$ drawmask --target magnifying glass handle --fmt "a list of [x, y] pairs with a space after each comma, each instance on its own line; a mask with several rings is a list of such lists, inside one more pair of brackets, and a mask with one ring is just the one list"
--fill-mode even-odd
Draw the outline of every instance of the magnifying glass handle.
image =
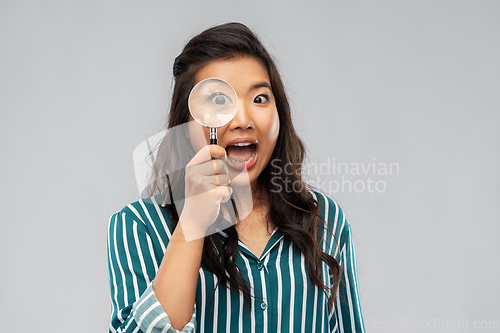
[[[210, 145], [216, 145], [218, 144], [217, 133], [217, 129], [215, 128], [210, 128]], [[219, 158], [216, 158], [212, 157], [212, 160], [215, 160]]]
[[218, 144], [217, 135], [217, 129], [215, 128], [210, 128], [210, 145], [214, 144], [216, 145]]

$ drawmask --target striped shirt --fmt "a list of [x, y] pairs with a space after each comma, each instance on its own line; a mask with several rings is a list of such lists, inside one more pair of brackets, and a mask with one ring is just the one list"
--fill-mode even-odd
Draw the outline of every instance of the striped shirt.
[[[310, 281], [303, 256], [297, 247], [280, 233], [278, 229], [274, 230], [262, 255], [258, 259], [240, 240], [238, 246], [237, 267], [245, 280], [249, 283], [252, 296], [250, 313], [248, 309], [249, 304], [242, 294], [220, 285], [214, 291], [217, 281], [216, 275], [201, 266], [199, 272], [194, 312], [190, 321], [180, 332], [246, 332], [252, 333], [297, 332], [303, 333], [318, 332], [365, 332], [361, 309], [354, 248], [349, 224], [341, 208], [330, 198], [318, 192], [310, 192], [320, 204], [320, 213], [327, 223], [328, 232], [318, 237], [323, 250], [335, 258], [341, 266], [342, 277], [334, 308], [329, 312], [327, 295]], [[173, 231], [173, 225], [168, 212], [157, 203], [155, 196], [129, 204], [119, 212], [112, 215], [109, 221], [107, 247], [112, 310], [109, 332], [179, 332], [172, 327], [168, 316], [155, 296], [151, 282], [155, 277]], [[328, 266], [323, 262], [323, 283], [330, 285]], [[221, 230], [218, 235], [224, 240], [227, 235]]]

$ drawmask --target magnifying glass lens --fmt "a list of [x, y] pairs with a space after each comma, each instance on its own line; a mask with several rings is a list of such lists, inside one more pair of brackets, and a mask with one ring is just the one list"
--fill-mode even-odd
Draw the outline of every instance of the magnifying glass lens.
[[199, 82], [192, 90], [189, 97], [188, 104], [189, 109], [192, 116], [197, 122], [206, 127], [217, 128], [229, 123], [236, 113], [237, 109], [238, 100], [235, 92], [231, 85], [222, 79], [211, 78]]

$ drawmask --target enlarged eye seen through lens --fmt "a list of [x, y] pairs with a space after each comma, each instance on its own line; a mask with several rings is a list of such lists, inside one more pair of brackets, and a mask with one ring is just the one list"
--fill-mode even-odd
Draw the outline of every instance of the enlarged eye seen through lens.
[[214, 93], [216, 94], [212, 94], [210, 100], [211, 102], [217, 105], [223, 105], [231, 103], [232, 101], [229, 97], [222, 93]]

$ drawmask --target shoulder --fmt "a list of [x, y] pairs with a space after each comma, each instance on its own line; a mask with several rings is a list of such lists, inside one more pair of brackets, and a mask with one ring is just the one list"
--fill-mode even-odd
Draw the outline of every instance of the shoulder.
[[164, 208], [160, 206], [157, 195], [149, 198], [144, 198], [126, 205], [119, 212], [115, 213], [110, 217], [109, 226], [110, 229], [115, 226], [126, 225], [135, 225], [138, 230], [148, 233], [162, 239], [164, 238], [169, 239], [173, 231], [173, 225], [168, 211]]
[[349, 224], [344, 212], [340, 206], [335, 200], [324, 194], [320, 192], [314, 191], [310, 191], [310, 192], [314, 199], [318, 202], [320, 213], [324, 220], [327, 226], [330, 231], [340, 232], [339, 228], [344, 227]]
[[320, 192], [314, 191], [310, 191], [310, 192], [314, 199], [318, 202], [320, 214], [323, 220], [320, 219], [320, 228], [319, 232], [323, 238], [322, 243], [327, 245], [323, 249], [332, 255], [336, 254], [338, 250], [338, 246], [343, 239], [350, 233], [350, 226], [345, 214], [341, 207], [335, 200]]
[[342, 220], [345, 216], [343, 211], [339, 204], [334, 200], [328, 196], [320, 192], [314, 191], [309, 191], [313, 197], [318, 203], [320, 207], [320, 213], [324, 218], [325, 220], [329, 221]]

